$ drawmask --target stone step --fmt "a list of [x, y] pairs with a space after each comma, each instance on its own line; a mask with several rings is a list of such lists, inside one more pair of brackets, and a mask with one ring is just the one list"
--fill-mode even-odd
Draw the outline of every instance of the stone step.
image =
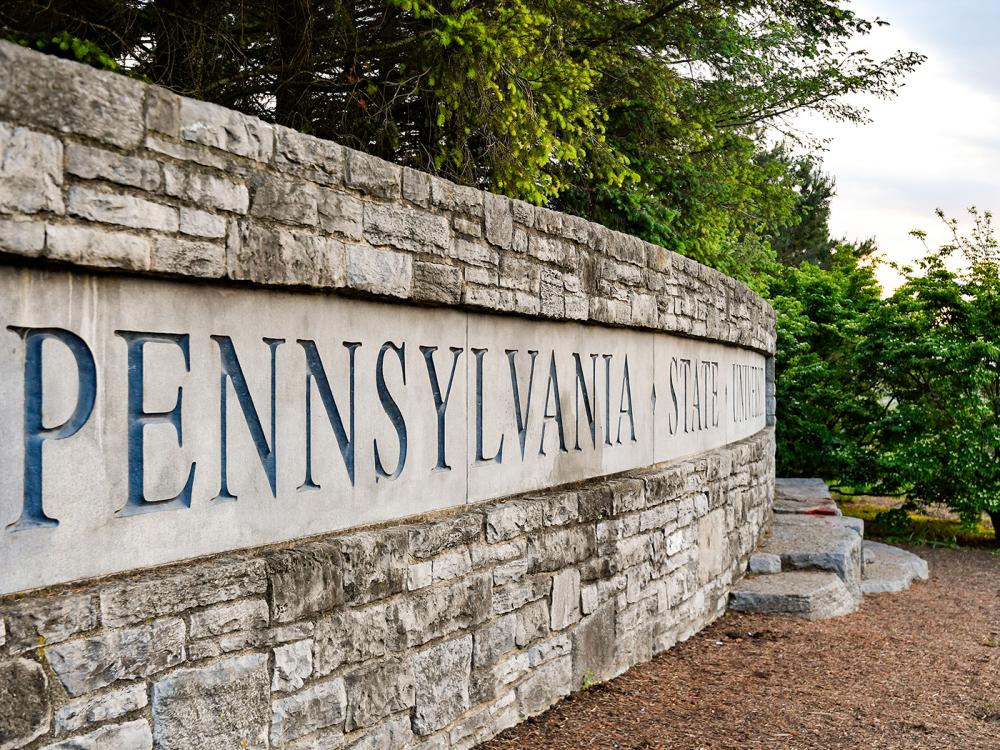
[[926, 561], [914, 554], [893, 546], [865, 540], [864, 545], [865, 566], [861, 584], [862, 593], [868, 594], [899, 592], [908, 589], [914, 580], [928, 580], [929, 570]]
[[838, 576], [856, 600], [861, 600], [862, 554], [862, 538], [856, 527], [838, 517], [822, 517], [801, 516], [797, 517], [777, 517], [770, 534], [756, 552], [775, 555], [781, 559], [781, 571], [806, 570], [830, 571]]
[[776, 478], [775, 483], [775, 489], [774, 512], [780, 514], [799, 514], [823, 516], [841, 516], [842, 513], [833, 498], [825, 482], [817, 478]]
[[788, 615], [813, 620], [819, 620], [846, 615], [856, 611], [859, 600], [836, 573], [820, 571], [789, 571], [770, 575], [749, 575], [738, 582], [730, 593], [729, 608], [736, 611], [744, 612]]

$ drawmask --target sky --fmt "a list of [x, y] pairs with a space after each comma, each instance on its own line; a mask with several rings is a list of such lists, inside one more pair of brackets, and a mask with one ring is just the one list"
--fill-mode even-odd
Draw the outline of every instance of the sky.
[[[859, 126], [806, 119], [800, 124], [816, 135], [830, 140], [823, 155], [824, 169], [836, 178], [837, 194], [832, 203], [831, 228], [834, 235], [857, 241], [873, 236], [884, 255], [899, 262], [910, 262], [925, 252], [921, 242], [908, 234], [912, 228], [927, 230], [931, 246], [943, 243], [949, 234], [933, 211], [938, 207], [968, 226], [966, 209], [971, 205], [1000, 212], [1000, 55], [995, 44], [1000, 23], [1000, 0], [855, 0], [849, 6], [865, 18], [881, 17], [891, 25], [876, 29], [861, 45], [875, 55], [887, 56], [898, 50], [920, 52], [928, 58], [908, 79], [896, 98], [884, 101], [871, 98], [852, 100], [868, 108], [872, 123]], [[883, 285], [891, 289], [899, 283], [898, 274], [885, 267], [878, 272]]]

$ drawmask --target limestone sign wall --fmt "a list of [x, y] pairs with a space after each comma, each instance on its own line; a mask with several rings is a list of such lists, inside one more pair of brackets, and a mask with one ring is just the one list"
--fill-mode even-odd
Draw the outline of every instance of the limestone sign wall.
[[773, 311], [743, 285], [670, 252], [582, 220], [450, 183], [211, 105], [0, 42], [0, 485], [0, 695], [16, 696], [0, 708], [0, 747], [469, 747], [579, 687], [584, 678], [605, 679], [692, 633], [723, 611], [727, 590], [767, 521], [773, 482]]

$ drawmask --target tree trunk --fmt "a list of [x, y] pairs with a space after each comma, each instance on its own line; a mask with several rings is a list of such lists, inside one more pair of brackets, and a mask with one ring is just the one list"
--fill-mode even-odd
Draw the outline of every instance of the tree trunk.
[[1000, 546], [1000, 510], [996, 511], [988, 511], [987, 513], [993, 525], [995, 542]]

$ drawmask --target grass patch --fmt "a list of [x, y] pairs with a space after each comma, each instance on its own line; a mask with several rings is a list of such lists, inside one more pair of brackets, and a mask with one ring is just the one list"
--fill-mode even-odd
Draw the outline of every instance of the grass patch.
[[908, 513], [908, 522], [903, 529], [898, 523], [887, 523], [878, 516], [887, 510], [886, 506], [866, 502], [862, 499], [854, 500], [842, 496], [839, 501], [842, 512], [846, 515], [865, 520], [865, 536], [887, 540], [891, 543], [955, 548], [960, 547], [996, 547], [997, 543], [991, 524], [985, 519], [970, 527], [957, 520], [944, 519], [915, 512]]

